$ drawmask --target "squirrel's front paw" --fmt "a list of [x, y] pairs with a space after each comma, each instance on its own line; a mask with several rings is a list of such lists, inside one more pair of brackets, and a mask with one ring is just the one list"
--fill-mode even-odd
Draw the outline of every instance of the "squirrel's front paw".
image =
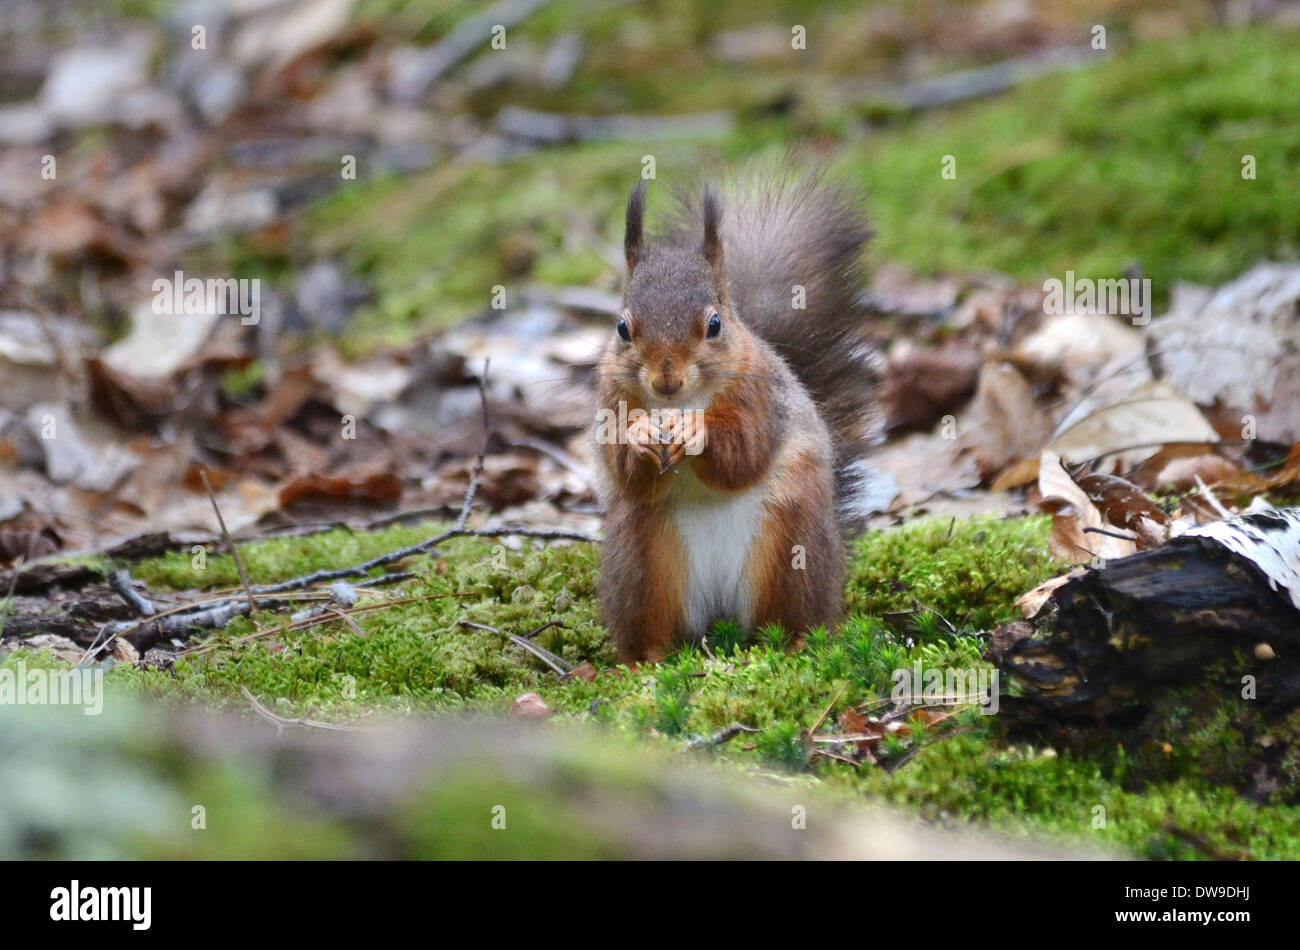
[[706, 429], [702, 415], [694, 410], [675, 411], [660, 432], [661, 442], [666, 443], [661, 446], [661, 471], [666, 471], [676, 465], [686, 456], [697, 456], [703, 452], [706, 440]]
[[661, 458], [659, 441], [660, 433], [657, 427], [653, 425], [648, 415], [641, 415], [628, 425], [627, 432], [627, 442], [637, 456], [656, 468], [660, 468]]

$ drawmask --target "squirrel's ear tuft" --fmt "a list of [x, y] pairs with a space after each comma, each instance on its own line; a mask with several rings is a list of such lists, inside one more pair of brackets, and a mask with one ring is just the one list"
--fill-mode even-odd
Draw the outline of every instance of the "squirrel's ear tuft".
[[641, 179], [629, 197], [626, 210], [624, 247], [627, 269], [629, 277], [643, 257], [643, 226], [646, 179]]
[[703, 192], [702, 203], [704, 236], [701, 251], [703, 255], [710, 264], [715, 266], [722, 261], [722, 245], [719, 230], [722, 211], [718, 196], [712, 187], [706, 186]]
[[719, 297], [726, 298], [726, 283], [723, 258], [723, 246], [720, 230], [722, 207], [717, 194], [712, 187], [705, 186], [702, 198], [703, 226], [703, 239], [700, 251], [710, 266]]

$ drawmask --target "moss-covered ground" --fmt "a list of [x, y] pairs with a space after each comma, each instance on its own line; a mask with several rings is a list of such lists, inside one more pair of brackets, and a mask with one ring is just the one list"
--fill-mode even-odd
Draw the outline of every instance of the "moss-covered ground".
[[[1300, 808], [1279, 804], [1260, 806], [1247, 801], [1211, 768], [1225, 738], [1220, 730], [1182, 741], [1173, 760], [1158, 739], [1134, 752], [1082, 757], [1054, 748], [1007, 744], [996, 720], [970, 708], [946, 724], [956, 733], [908, 754], [912, 737], [881, 743], [881, 765], [854, 765], [811, 755], [804, 735], [829, 705], [828, 724], [847, 708], [889, 696], [892, 671], [914, 665], [966, 669], [984, 666], [980, 632], [1015, 615], [1014, 597], [1061, 569], [1047, 555], [1044, 518], [933, 520], [870, 535], [858, 543], [851, 562], [850, 617], [836, 630], [811, 632], [801, 651], [788, 651], [775, 630], [746, 643], [727, 625], [716, 626], [705, 648], [690, 648], [640, 673], [616, 668], [592, 601], [599, 551], [583, 543], [515, 551], [477, 539], [458, 539], [404, 566], [420, 576], [401, 585], [404, 596], [428, 598], [356, 616], [360, 634], [341, 621], [274, 636], [239, 639], [284, 622], [268, 613], [235, 622], [169, 671], [115, 668], [106, 681], [120, 695], [186, 700], [251, 716], [241, 685], [279, 715], [334, 721], [367, 721], [460, 711], [505, 714], [519, 693], [537, 691], [553, 709], [555, 721], [582, 724], [686, 754], [687, 742], [737, 723], [759, 730], [733, 740], [716, 753], [728, 767], [799, 772], [836, 795], [901, 804], [937, 821], [985, 823], [1016, 834], [1061, 836], [1154, 858], [1246, 853], [1256, 858], [1300, 857]], [[273, 582], [314, 568], [343, 566], [427, 536], [429, 525], [361, 535], [345, 531], [248, 545], [244, 555], [254, 582]], [[142, 561], [133, 572], [153, 587], [218, 588], [239, 583], [230, 558], [213, 555], [198, 571], [188, 553]], [[574, 666], [588, 662], [603, 672], [592, 681], [562, 678], [504, 637], [458, 626], [463, 619], [522, 635], [552, 620], [562, 621], [533, 639]], [[1135, 766], [1144, 756], [1165, 763], [1157, 776]], [[392, 595], [376, 591], [363, 604]]]

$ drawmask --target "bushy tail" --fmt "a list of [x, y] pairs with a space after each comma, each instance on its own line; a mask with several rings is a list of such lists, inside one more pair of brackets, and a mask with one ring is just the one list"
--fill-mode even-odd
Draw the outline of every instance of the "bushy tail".
[[[848, 534], [856, 532], [869, 512], [874, 472], [864, 460], [869, 446], [880, 440], [881, 422], [876, 403], [882, 360], [865, 338], [868, 313], [859, 300], [865, 281], [863, 252], [872, 232], [865, 218], [862, 195], [847, 183], [828, 179], [824, 169], [801, 166], [796, 157], [790, 156], [777, 165], [753, 165], [720, 187], [723, 208], [722, 231], [728, 293], [738, 315], [785, 359], [812, 397], [835, 442], [838, 519]], [[684, 244], [701, 219], [699, 191], [678, 194], [679, 210], [664, 238]]]

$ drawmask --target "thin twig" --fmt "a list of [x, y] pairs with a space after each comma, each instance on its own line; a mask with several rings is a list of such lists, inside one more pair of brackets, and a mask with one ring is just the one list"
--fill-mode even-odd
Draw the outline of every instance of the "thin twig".
[[[137, 633], [137, 648], [144, 643], [151, 644], [168, 635], [190, 634], [191, 627], [220, 629], [233, 618], [248, 612], [246, 603], [236, 601], [227, 595], [239, 592], [241, 588], [235, 587], [215, 591], [203, 598], [176, 605], [134, 622], [114, 622], [103, 625], [98, 635], [79, 660], [79, 665], [101, 654], [118, 638]], [[302, 592], [297, 596], [309, 600], [329, 600], [334, 595], [328, 590]], [[254, 596], [272, 604], [281, 599], [277, 594], [255, 594]], [[373, 579], [377, 583], [402, 576], [395, 574]], [[361, 587], [355, 589], [360, 593], [383, 593]], [[106, 632], [110, 635], [101, 643], [99, 638]]]
[[[231, 603], [231, 598], [227, 595], [238, 592], [240, 587], [215, 590], [203, 598], [176, 605], [131, 623], [106, 624], [103, 630], [111, 630], [111, 636], [101, 645], [97, 638], [81, 657], [79, 663], [84, 663], [93, 654], [97, 655], [107, 648], [115, 639], [163, 622], [162, 634], [184, 631], [185, 625], [208, 626], [211, 619], [205, 616], [208, 612], [227, 609]], [[327, 591], [301, 593], [303, 598], [326, 599], [333, 595]], [[255, 595], [270, 601], [278, 599], [274, 594]], [[376, 577], [375, 583], [385, 579]], [[180, 625], [173, 626], [173, 621]]]
[[596, 487], [591, 474], [576, 460], [560, 449], [537, 440], [525, 439], [509, 443], [512, 447], [527, 449], [544, 455], [579, 478], [590, 488], [595, 491]]
[[365, 637], [365, 633], [350, 613], [331, 603], [327, 603], [323, 609], [327, 613], [331, 613], [344, 622], [353, 633], [360, 637]]
[[493, 529], [450, 529], [424, 541], [377, 556], [369, 560], [347, 568], [319, 570], [310, 574], [275, 584], [255, 585], [252, 589], [255, 594], [281, 593], [335, 580], [365, 575], [375, 568], [387, 565], [418, 554], [422, 554], [450, 539], [460, 537], [491, 537], [514, 536], [545, 540], [573, 540], [599, 543], [599, 538], [576, 532], [517, 529], [504, 527]]
[[975, 727], [969, 726], [955, 729], [934, 738], [924, 743], [915, 744], [896, 760], [886, 763], [888, 771], [900, 769], [920, 751], [937, 743], [961, 734], [974, 731]]
[[1094, 527], [1086, 527], [1082, 529], [1084, 533], [1092, 533], [1123, 540], [1130, 541], [1137, 541], [1136, 536], [1131, 534], [1125, 534], [1105, 529]]
[[696, 750], [707, 747], [715, 747], [723, 744], [742, 733], [757, 733], [762, 730], [741, 724], [732, 724], [722, 729], [710, 736], [699, 736], [688, 742], [687, 749]]
[[443, 76], [485, 45], [494, 28], [512, 28], [546, 5], [550, 0], [499, 0], [494, 4], [463, 19], [435, 44], [420, 53], [410, 70], [405, 74], [395, 90], [397, 98], [406, 103], [413, 103], [423, 98]]
[[[109, 585], [139, 617], [147, 619], [153, 617], [158, 612], [151, 601], [143, 597], [135, 590], [128, 570], [122, 569], [113, 573], [109, 580]], [[122, 629], [121, 624], [115, 627], [106, 624], [97, 631], [92, 643], [78, 660], [78, 665], [84, 663], [93, 652], [97, 655], [111, 643]], [[111, 630], [115, 630], [104, 643], [100, 648], [100, 638]]]
[[[370, 531], [396, 524], [420, 520], [429, 520], [438, 516], [446, 515], [447, 506], [440, 507], [426, 507], [397, 512], [368, 521], [357, 527], [361, 530]], [[358, 530], [350, 526], [345, 526], [353, 530]]]
[[102, 654], [116, 639], [129, 632], [137, 632], [133, 644], [140, 652], [169, 636], [192, 636], [192, 628], [210, 629], [221, 629], [236, 617], [251, 613], [247, 604], [241, 601], [226, 599], [196, 611], [185, 613], [160, 613], [152, 617], [125, 627], [109, 628], [112, 632], [97, 650], [92, 647], [83, 658], [83, 662], [93, 652], [96, 656]]
[[478, 380], [478, 386], [483, 418], [483, 442], [470, 474], [469, 484], [460, 514], [455, 524], [455, 530], [463, 530], [467, 522], [485, 465], [485, 459], [491, 436], [491, 429], [486, 390], [486, 386], [490, 363], [490, 359], [485, 359], [483, 371]]
[[641, 140], [645, 141], [725, 135], [735, 124], [735, 117], [729, 111], [716, 111], [694, 114], [667, 116], [650, 116], [631, 114], [595, 116], [582, 114], [542, 112], [515, 106], [505, 106], [498, 111], [493, 123], [495, 131], [503, 136], [530, 144], [549, 144], [617, 140]]
[[894, 700], [890, 697], [885, 697], [872, 702], [865, 701], [853, 707], [858, 712], [865, 715], [883, 707], [893, 704]]
[[1205, 497], [1210, 504], [1220, 516], [1225, 519], [1229, 519], [1233, 517], [1232, 513], [1227, 510], [1206, 485], [1198, 473], [1193, 473], [1195, 482], [1201, 495]]
[[[600, 538], [576, 532], [504, 528], [448, 530], [422, 542], [381, 555], [351, 567], [331, 570], [324, 569], [279, 583], [253, 586], [250, 590], [255, 597], [267, 597], [351, 577], [363, 576], [373, 569], [428, 551], [444, 541], [458, 537], [525, 537], [540, 540], [565, 540], [600, 543]], [[228, 598], [207, 598], [170, 608], [156, 616], [116, 630], [103, 645], [93, 644], [82, 657], [83, 663], [92, 651], [102, 652], [116, 637], [135, 632], [158, 619], [184, 613], [184, 619], [199, 627], [214, 627], [218, 609], [228, 609]], [[186, 624], [180, 624], [173, 630], [170, 621], [165, 632], [181, 632]], [[204, 604], [213, 605], [192, 614], [185, 612]], [[234, 611], [227, 619], [246, 612], [246, 605], [241, 605], [244, 609]], [[374, 583], [384, 582], [385, 577], [372, 579]]]
[[524, 638], [531, 639], [547, 629], [554, 627], [568, 629], [563, 623], [557, 620], [551, 620], [531, 631], [522, 635]]
[[998, 93], [1035, 79], [1096, 64], [1104, 59], [1104, 55], [1086, 47], [1062, 47], [1050, 49], [984, 66], [913, 82], [893, 84], [856, 83], [848, 87], [856, 97], [893, 105], [907, 111], [917, 111], [944, 106]]
[[553, 653], [538, 645], [522, 637], [497, 628], [464, 620], [459, 620], [458, 625], [464, 628], [493, 633], [507, 637], [513, 642], [543, 661], [559, 674], [566, 675], [572, 672], [574, 667]]
[[316, 710], [313, 706], [301, 717], [290, 719], [277, 715], [258, 701], [247, 688], [241, 685], [240, 690], [253, 709], [260, 717], [276, 726], [278, 735], [287, 728], [296, 726], [300, 727], [342, 732], [365, 731], [365, 727], [316, 721], [308, 718]]
[[860, 769], [862, 763], [854, 760], [842, 754], [824, 749], [813, 749], [812, 755], [827, 758], [847, 764]]
[[208, 479], [206, 469], [200, 469], [199, 474], [208, 495], [219, 525], [223, 537], [233, 559], [242, 582], [246, 594], [250, 614], [257, 608], [248, 576], [233, 540], [230, 535]]
[[818, 717], [811, 728], [807, 731], [810, 735], [815, 734], [841, 697], [848, 685], [848, 681], [846, 680]]

